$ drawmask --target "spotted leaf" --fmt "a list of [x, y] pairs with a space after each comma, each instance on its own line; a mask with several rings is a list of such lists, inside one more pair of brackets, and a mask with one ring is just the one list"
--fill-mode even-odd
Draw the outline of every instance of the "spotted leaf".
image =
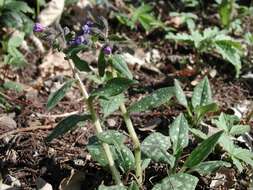
[[171, 175], [165, 178], [159, 183], [155, 185], [152, 189], [153, 190], [195, 190], [196, 186], [198, 182], [198, 178], [189, 174], [183, 173], [176, 173], [178, 174]]

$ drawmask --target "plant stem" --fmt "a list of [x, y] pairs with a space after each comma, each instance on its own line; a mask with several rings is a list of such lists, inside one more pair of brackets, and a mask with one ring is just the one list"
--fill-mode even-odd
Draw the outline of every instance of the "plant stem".
[[[96, 133], [100, 133], [103, 132], [99, 119], [98, 119], [96, 111], [95, 111], [91, 101], [88, 101], [89, 95], [79, 75], [75, 69], [75, 67], [72, 61], [73, 60], [68, 60], [70, 66], [73, 72], [74, 76], [74, 77], [78, 82], [81, 92], [85, 99], [85, 102], [87, 105], [92, 118], [92, 121], [95, 127], [96, 131]], [[120, 178], [120, 174], [115, 165], [114, 161], [109, 145], [105, 143], [102, 143], [102, 146], [108, 161], [109, 165], [113, 178], [115, 181], [117, 185], [123, 185]]]
[[120, 109], [121, 111], [129, 134], [132, 139], [134, 147], [135, 161], [135, 170], [136, 176], [138, 181], [137, 181], [140, 186], [142, 183], [142, 171], [141, 162], [142, 164], [141, 155], [141, 149], [139, 140], [136, 133], [129, 115], [123, 102], [120, 106]]
[[[141, 186], [142, 184], [142, 170], [141, 163], [142, 165], [141, 154], [141, 149], [140, 142], [137, 135], [130, 117], [128, 113], [124, 103], [123, 102], [120, 106], [120, 109], [129, 134], [133, 142], [134, 147], [135, 163], [135, 172], [137, 179], [138, 184]], [[117, 73], [112, 67], [111, 69], [113, 77], [117, 77]]]

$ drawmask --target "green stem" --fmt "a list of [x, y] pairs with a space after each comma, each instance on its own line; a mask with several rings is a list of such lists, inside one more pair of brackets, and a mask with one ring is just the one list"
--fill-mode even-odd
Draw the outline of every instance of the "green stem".
[[[124, 103], [123, 102], [120, 106], [120, 109], [129, 134], [133, 142], [134, 147], [135, 163], [135, 172], [137, 179], [138, 184], [141, 186], [142, 184], [142, 170], [141, 163], [142, 165], [141, 154], [141, 149], [140, 142], [137, 135], [130, 117], [128, 113]], [[111, 70], [113, 77], [117, 77], [117, 73], [112, 67]]]
[[[101, 125], [96, 112], [91, 101], [88, 101], [89, 95], [78, 73], [76, 72], [75, 67], [72, 61], [70, 60], [68, 60], [70, 66], [74, 74], [74, 78], [78, 81], [79, 87], [81, 91], [81, 92], [85, 99], [85, 101], [86, 105], [87, 103], [88, 109], [92, 117], [92, 121], [95, 127], [96, 131], [96, 133], [100, 133], [103, 132]], [[102, 146], [109, 164], [110, 169], [114, 180], [117, 185], [123, 185], [120, 178], [120, 174], [117, 169], [115, 165], [114, 161], [109, 145], [105, 143], [103, 143]]]
[[122, 104], [121, 103], [120, 108], [121, 111], [129, 134], [132, 139], [134, 147], [135, 161], [135, 170], [136, 176], [138, 181], [137, 181], [140, 186], [142, 183], [142, 171], [141, 162], [142, 164], [141, 155], [141, 148], [139, 140], [136, 133], [129, 115], [124, 104]]
[[36, 15], [38, 18], [40, 11], [40, 4], [39, 0], [36, 0]]

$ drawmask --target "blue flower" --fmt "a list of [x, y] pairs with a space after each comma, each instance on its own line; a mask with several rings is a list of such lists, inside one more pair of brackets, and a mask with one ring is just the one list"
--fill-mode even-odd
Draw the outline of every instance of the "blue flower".
[[91, 32], [91, 28], [93, 24], [91, 21], [87, 21], [85, 25], [82, 26], [83, 33], [86, 34], [90, 34]]

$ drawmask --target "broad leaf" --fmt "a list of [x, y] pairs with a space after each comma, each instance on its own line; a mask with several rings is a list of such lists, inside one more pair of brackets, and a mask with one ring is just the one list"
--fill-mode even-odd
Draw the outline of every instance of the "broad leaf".
[[246, 149], [240, 148], [234, 148], [232, 155], [238, 159], [243, 161], [248, 164], [252, 166], [250, 167], [253, 167], [253, 153], [250, 151]]
[[[93, 136], [89, 138], [89, 142], [88, 143], [87, 148], [93, 160], [94, 160], [99, 163], [102, 167], [107, 167], [108, 165], [108, 161], [101, 143], [96, 136]], [[110, 146], [110, 149], [113, 153], [114, 151], [113, 157], [114, 155], [115, 157], [115, 150], [112, 146]], [[116, 158], [114, 157], [114, 161]]]
[[202, 106], [207, 105], [213, 102], [212, 97], [211, 90], [208, 79], [206, 76], [194, 89], [193, 95], [192, 98], [192, 104], [195, 109], [198, 106]]
[[111, 60], [112, 67], [118, 71], [121, 75], [130, 79], [134, 79], [133, 78], [131, 71], [128, 68], [128, 66], [121, 55], [112, 55]]
[[230, 130], [229, 134], [234, 136], [235, 135], [241, 135], [246, 133], [250, 131], [250, 126], [248, 125], [234, 125]]
[[88, 62], [85, 62], [87, 61], [81, 59], [80, 57], [75, 54], [71, 56], [71, 58], [75, 66], [79, 71], [83, 71], [88, 72], [92, 70], [90, 68]]
[[242, 65], [241, 67], [241, 62], [240, 55], [237, 49], [233, 46], [231, 45], [234, 45], [229, 42], [231, 41], [222, 40], [220, 41], [215, 42], [217, 52], [225, 59], [231, 63], [235, 68], [236, 72], [236, 77], [239, 77], [240, 72]]
[[188, 107], [188, 103], [185, 95], [182, 89], [178, 80], [176, 78], [174, 81], [175, 93], [175, 95], [179, 103], [187, 108]]
[[207, 162], [202, 162], [196, 166], [192, 168], [191, 167], [191, 171], [195, 171], [202, 175], [209, 175], [216, 171], [217, 170], [221, 167], [231, 167], [231, 164], [227, 162], [221, 161], [205, 161]]
[[74, 130], [79, 122], [86, 121], [91, 119], [91, 116], [89, 115], [72, 115], [68, 117], [59, 122], [55, 128], [54, 128], [52, 132], [46, 139], [46, 141], [50, 142], [51, 141], [55, 138], [56, 138], [66, 133], [71, 130]]
[[178, 173], [169, 176], [165, 178], [159, 183], [155, 185], [152, 189], [153, 190], [195, 190], [196, 187], [198, 182], [198, 178], [189, 174], [183, 173]]
[[174, 88], [172, 87], [165, 87], [167, 88], [162, 88], [155, 91], [150, 95], [147, 96], [143, 98], [139, 101], [131, 105], [128, 110], [129, 113], [146, 111], [147, 110], [158, 107], [163, 104], [167, 103], [173, 96], [174, 94]]
[[145, 156], [152, 159], [153, 161], [160, 162], [164, 162], [168, 164], [170, 164], [171, 167], [173, 167], [175, 159], [174, 157], [170, 155], [167, 151], [170, 147], [171, 146], [170, 139], [169, 137], [163, 135], [163, 134], [156, 132], [145, 138], [141, 145], [141, 149]]
[[70, 80], [68, 81], [60, 88], [56, 91], [50, 94], [49, 98], [48, 99], [47, 105], [46, 106], [48, 110], [50, 110], [56, 106], [59, 101], [63, 99], [65, 95], [71, 87], [73, 83], [76, 80]]
[[120, 145], [115, 145], [115, 153], [117, 154], [116, 157], [117, 157], [116, 161], [115, 161], [118, 167], [121, 168], [122, 172], [125, 173], [129, 171], [134, 169], [135, 165], [135, 158], [132, 152], [129, 148], [122, 144]]
[[205, 140], [196, 148], [195, 148], [185, 162], [183, 167], [190, 168], [191, 168], [197, 165], [202, 161], [206, 159], [211, 152], [212, 150], [218, 142], [219, 139], [223, 133], [223, 131], [221, 131], [211, 136]]
[[109, 130], [99, 133], [96, 135], [98, 139], [104, 143], [106, 143], [112, 145], [118, 144], [119, 145], [123, 144], [126, 138], [123, 134], [115, 130]]
[[135, 83], [137, 81], [135, 81], [128, 79], [124, 78], [121, 78], [117, 77], [119, 78], [114, 78], [110, 80], [106, 83], [104, 87], [98, 89], [92, 92], [90, 96], [91, 98], [94, 97], [103, 97], [107, 98], [118, 95], [122, 93], [129, 88], [130, 85]]
[[180, 150], [188, 146], [188, 140], [189, 142], [188, 135], [188, 127], [189, 129], [188, 123], [183, 114], [180, 114], [174, 121], [169, 128], [170, 137], [173, 144], [173, 151], [174, 155]]
[[103, 111], [104, 117], [106, 117], [110, 115], [110, 114], [117, 110], [124, 101], [124, 95], [122, 94], [118, 94], [120, 95], [113, 96], [107, 99], [100, 99], [99, 101], [102, 108], [102, 113]]

